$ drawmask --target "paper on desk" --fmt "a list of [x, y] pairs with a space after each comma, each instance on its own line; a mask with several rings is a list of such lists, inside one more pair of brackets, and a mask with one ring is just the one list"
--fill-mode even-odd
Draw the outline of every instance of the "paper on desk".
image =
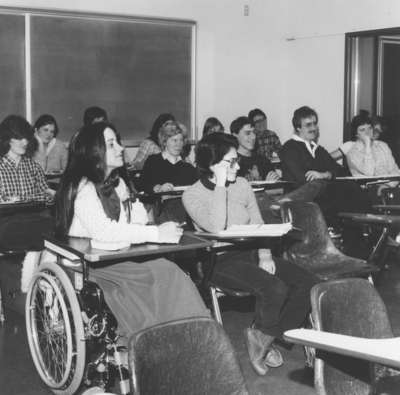
[[176, 192], [180, 191], [184, 191], [190, 186], [185, 185], [187, 186], [175, 186], [173, 187], [173, 191], [177, 191]]
[[121, 249], [129, 247], [131, 243], [129, 242], [107, 242], [91, 239], [91, 244], [92, 248], [103, 250], [112, 251]]
[[280, 180], [261, 180], [257, 181], [250, 181], [250, 185], [253, 186], [257, 186], [261, 185], [270, 184], [282, 183], [284, 181]]
[[221, 231], [217, 232], [218, 235], [223, 236], [244, 236], [242, 237], [251, 236], [265, 236], [276, 237], [281, 236], [289, 232], [292, 228], [292, 223], [284, 223], [282, 224], [265, 224], [259, 225], [255, 224], [247, 225], [231, 225], [228, 229]]

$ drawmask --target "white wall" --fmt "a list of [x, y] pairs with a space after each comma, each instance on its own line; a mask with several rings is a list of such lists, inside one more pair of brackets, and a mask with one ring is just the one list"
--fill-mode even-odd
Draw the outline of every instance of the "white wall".
[[353, 31], [368, 30], [400, 26], [400, 0], [286, 0], [290, 8], [288, 14], [288, 29], [285, 37], [294, 37], [295, 41], [289, 41], [285, 43], [288, 57], [287, 82], [287, 94], [284, 99], [285, 104], [280, 119], [286, 114], [292, 113], [294, 109], [303, 104], [308, 104], [314, 107], [320, 115], [321, 138], [320, 142], [329, 148], [334, 148], [342, 139], [344, 84], [344, 33]]
[[[198, 24], [197, 65], [197, 125], [200, 130], [205, 119], [213, 115], [219, 117], [227, 128], [234, 117], [245, 113], [255, 106], [263, 108], [269, 117], [269, 127], [278, 131], [284, 141], [292, 134], [290, 119], [295, 108], [307, 104], [315, 108], [320, 115], [321, 143], [329, 148], [334, 148], [342, 140], [344, 65], [344, 34], [351, 31], [400, 26], [400, 0], [169, 0], [115, 0], [111, 1], [89, 0], [84, 1], [38, 0], [0, 0], [0, 5], [23, 7], [111, 13], [186, 19], [195, 20]], [[247, 17], [242, 14], [245, 3], [249, 5], [250, 13]], [[296, 38], [290, 42], [287, 38]]]

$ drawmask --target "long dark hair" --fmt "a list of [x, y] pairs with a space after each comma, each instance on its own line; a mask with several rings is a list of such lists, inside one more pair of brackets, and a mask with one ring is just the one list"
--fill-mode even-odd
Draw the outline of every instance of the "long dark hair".
[[40, 116], [39, 116], [34, 125], [34, 129], [37, 130], [46, 125], [54, 125], [54, 137], [56, 137], [59, 131], [58, 126], [58, 125], [55, 118], [52, 115], [48, 114], [44, 114]]
[[[115, 132], [118, 141], [120, 144], [120, 138], [114, 126], [105, 122], [92, 124], [83, 126], [75, 138], [73, 147], [70, 151], [67, 166], [63, 174], [56, 196], [56, 231], [58, 236], [62, 236], [67, 234], [73, 218], [74, 212], [74, 204], [77, 194], [79, 184], [82, 179], [86, 178], [94, 184], [97, 190], [105, 182], [106, 176], [106, 148], [104, 136], [104, 129], [109, 128]], [[108, 178], [114, 177], [118, 173], [117, 168]]]
[[37, 148], [37, 141], [34, 137], [34, 132], [32, 127], [24, 117], [17, 115], [8, 115], [0, 124], [0, 156], [4, 156], [9, 152], [10, 148], [10, 142], [12, 138], [15, 139], [20, 140], [25, 138], [28, 142], [28, 145], [25, 156], [31, 157]]

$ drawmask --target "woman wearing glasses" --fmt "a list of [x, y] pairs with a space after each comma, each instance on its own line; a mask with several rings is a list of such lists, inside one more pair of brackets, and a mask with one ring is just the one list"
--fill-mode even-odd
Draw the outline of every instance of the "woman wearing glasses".
[[[250, 360], [255, 371], [261, 375], [265, 375], [269, 367], [279, 367], [283, 362], [281, 354], [273, 345], [275, 338], [281, 338], [284, 331], [297, 327], [302, 324], [309, 309], [309, 293], [314, 281], [313, 276], [299, 267], [278, 258], [271, 259], [268, 249], [227, 252], [218, 256], [218, 261], [213, 274], [213, 282], [222, 287], [235, 288], [253, 293], [256, 298], [255, 317], [253, 325], [245, 331]], [[254, 194], [247, 180], [236, 175], [239, 169], [236, 138], [228, 134], [216, 133], [205, 137], [198, 144], [196, 151], [196, 161], [201, 179], [183, 193], [184, 206], [198, 229], [210, 232], [217, 232], [235, 224], [262, 224], [263, 222]]]

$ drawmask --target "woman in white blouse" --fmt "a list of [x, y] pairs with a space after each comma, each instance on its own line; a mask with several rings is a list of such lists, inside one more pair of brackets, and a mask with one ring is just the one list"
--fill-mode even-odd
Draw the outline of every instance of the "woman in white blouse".
[[351, 123], [351, 130], [354, 143], [346, 153], [346, 157], [349, 169], [353, 176], [367, 176], [394, 175], [400, 174], [400, 170], [397, 165], [394, 159], [391, 151], [389, 147], [385, 142], [373, 139], [373, 128], [371, 119], [367, 116], [362, 114], [354, 117]]
[[[120, 248], [133, 244], [149, 242], [160, 243], [177, 243], [183, 231], [176, 224], [171, 222], [156, 226], [146, 225], [147, 219], [143, 207], [140, 203], [130, 204], [128, 186], [118, 175], [118, 169], [123, 166], [123, 148], [120, 143], [120, 139], [114, 127], [107, 123], [102, 122], [83, 127], [76, 138], [56, 199], [56, 213], [57, 231], [59, 236], [67, 235], [90, 238], [102, 248]], [[126, 262], [100, 268], [91, 268], [89, 275], [102, 289], [107, 303], [117, 320], [120, 334], [129, 335], [154, 324], [184, 317], [209, 315], [193, 283], [175, 264], [163, 258], [159, 258], [140, 263]]]

